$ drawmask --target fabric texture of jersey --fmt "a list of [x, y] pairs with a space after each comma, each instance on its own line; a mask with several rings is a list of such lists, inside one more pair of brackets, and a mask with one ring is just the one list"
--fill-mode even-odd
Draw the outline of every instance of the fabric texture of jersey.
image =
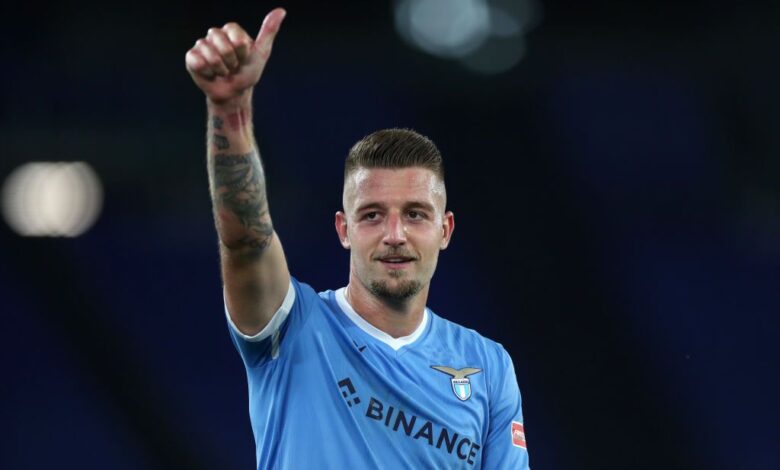
[[309, 286], [291, 278], [290, 288], [282, 305], [265, 329], [253, 337], [241, 334], [227, 315], [231, 337], [245, 364], [248, 380], [250, 417], [255, 439], [258, 469], [343, 468], [399, 469], [408, 468], [528, 469], [521, 406], [521, 399], [511, 359], [502, 346], [473, 331], [446, 320], [427, 309], [419, 329], [410, 337], [394, 339], [366, 323], [348, 304], [342, 290], [317, 293]]

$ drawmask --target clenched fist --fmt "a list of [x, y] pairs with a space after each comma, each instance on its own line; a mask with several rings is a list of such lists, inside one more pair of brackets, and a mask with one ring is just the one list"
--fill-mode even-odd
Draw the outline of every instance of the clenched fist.
[[185, 60], [186, 68], [196, 84], [206, 95], [209, 100], [216, 104], [223, 104], [244, 99], [251, 98], [251, 90], [258, 81], [270, 56], [274, 39], [286, 14], [284, 9], [276, 8], [266, 16], [256, 39], [252, 39], [245, 30], [235, 23], [227, 23], [221, 28], [210, 28], [205, 38], [198, 39], [193, 47], [186, 53]]

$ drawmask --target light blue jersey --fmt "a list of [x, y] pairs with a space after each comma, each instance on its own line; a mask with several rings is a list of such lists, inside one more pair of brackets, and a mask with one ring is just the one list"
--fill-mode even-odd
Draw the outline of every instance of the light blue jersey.
[[252, 338], [239, 332], [227, 316], [232, 338], [244, 362], [248, 375], [250, 417], [255, 438], [258, 469], [345, 469], [441, 469], [445, 468], [528, 469], [528, 461], [521, 409], [521, 399], [511, 359], [501, 345], [426, 310], [420, 327], [408, 337], [393, 338], [369, 324], [350, 307], [342, 290], [316, 293], [311, 287], [292, 278], [287, 296], [267, 327]]

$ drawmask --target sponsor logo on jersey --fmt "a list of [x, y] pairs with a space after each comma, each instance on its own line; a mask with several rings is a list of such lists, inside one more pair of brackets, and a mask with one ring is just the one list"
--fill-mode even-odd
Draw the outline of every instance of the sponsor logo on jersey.
[[349, 407], [359, 404], [361, 400], [356, 394], [356, 390], [348, 377], [338, 382], [338, 385], [341, 391], [342, 396], [344, 397]]
[[511, 426], [511, 430], [512, 444], [515, 446], [527, 449], [526, 445], [524, 429], [523, 424], [512, 420]]
[[431, 366], [431, 368], [451, 376], [451, 383], [452, 389], [455, 395], [459, 400], [464, 401], [468, 400], [472, 394], [472, 390], [469, 376], [482, 372], [482, 369], [469, 367], [461, 369], [456, 369], [446, 366]]
[[[384, 426], [390, 430], [421, 442], [454, 456], [470, 465], [474, 464], [482, 445], [474, 439], [444, 427], [424, 418], [403, 410], [396, 406], [386, 404], [371, 395], [365, 411], [364, 417]], [[358, 408], [361, 401], [351, 380], [347, 377], [338, 382], [339, 390], [350, 408]]]

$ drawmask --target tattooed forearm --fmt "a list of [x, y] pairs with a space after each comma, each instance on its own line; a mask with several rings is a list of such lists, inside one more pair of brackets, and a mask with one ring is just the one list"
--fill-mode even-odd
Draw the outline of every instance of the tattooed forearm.
[[218, 116], [212, 116], [211, 123], [211, 128], [209, 129], [208, 138], [209, 142], [212, 143], [217, 150], [224, 150], [230, 148], [230, 143], [228, 138], [222, 130], [223, 128], [224, 122], [222, 118]]
[[228, 139], [224, 135], [214, 134], [213, 137], [213, 142], [217, 149], [222, 150], [229, 148], [230, 146]]
[[242, 256], [247, 255], [252, 258], [260, 255], [271, 242], [274, 233], [266, 197], [265, 178], [252, 130], [251, 109], [247, 107], [232, 108], [228, 109], [210, 106], [207, 124], [208, 156], [208, 163], [214, 213], [219, 237], [224, 247]]
[[221, 238], [228, 248], [251, 247], [259, 253], [270, 243], [273, 233], [273, 228], [269, 213], [266, 195], [264, 174], [260, 160], [256, 150], [245, 154], [217, 154], [213, 156], [211, 168], [213, 177], [212, 196], [217, 214]]

